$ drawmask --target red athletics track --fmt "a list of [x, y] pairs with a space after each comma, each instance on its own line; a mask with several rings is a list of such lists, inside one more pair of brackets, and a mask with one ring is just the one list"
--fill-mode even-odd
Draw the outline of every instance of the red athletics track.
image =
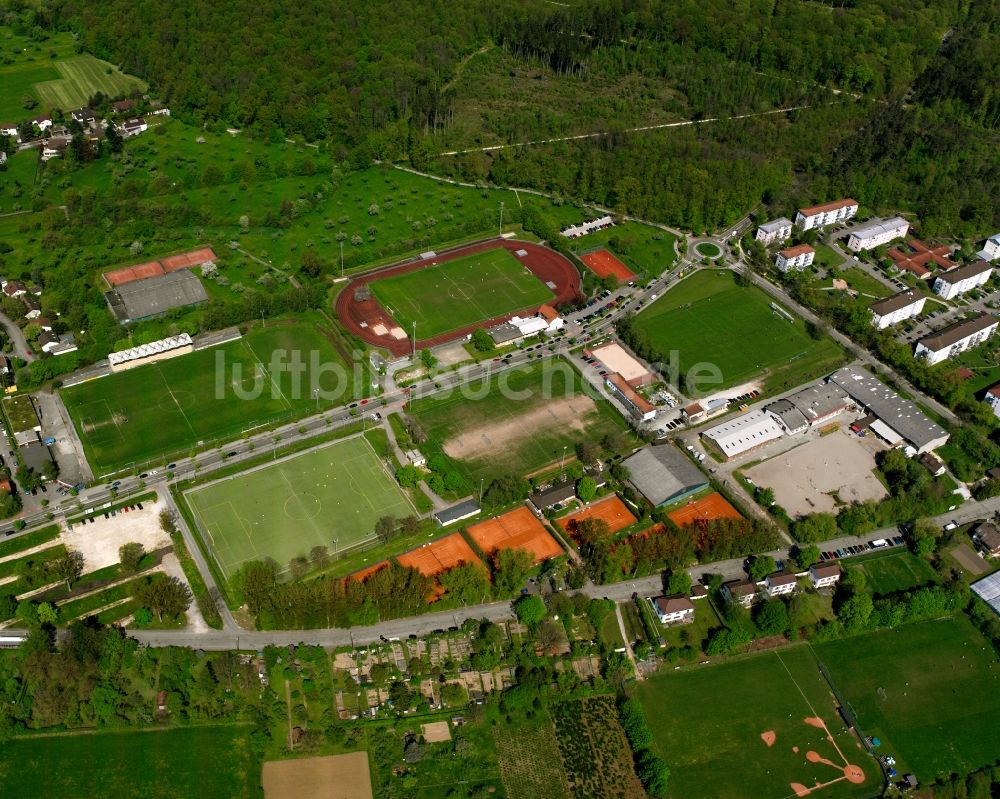
[[[396, 339], [389, 335], [377, 335], [373, 329], [379, 322], [389, 329], [399, 325], [374, 297], [364, 301], [355, 300], [354, 295], [357, 288], [375, 280], [411, 271], [502, 246], [513, 253], [524, 249], [528, 254], [523, 257], [514, 256], [544, 283], [553, 282], [555, 295], [547, 304], [554, 306], [573, 300], [580, 294], [580, 275], [572, 263], [559, 253], [538, 244], [518, 240], [494, 238], [489, 240], [440, 252], [434, 258], [423, 260], [417, 257], [408, 261], [375, 270], [355, 277], [342, 290], [335, 301], [335, 311], [341, 322], [351, 333], [367, 343], [389, 350], [395, 358], [410, 354], [413, 346], [409, 338]], [[416, 341], [417, 349], [433, 347], [465, 336], [476, 329], [493, 326], [507, 320], [515, 312], [534, 312], [537, 308], [525, 309], [514, 309], [508, 314], [433, 337]]]

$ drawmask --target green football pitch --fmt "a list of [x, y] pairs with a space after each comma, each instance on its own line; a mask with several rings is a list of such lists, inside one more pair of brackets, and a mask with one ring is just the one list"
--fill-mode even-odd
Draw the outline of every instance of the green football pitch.
[[[339, 404], [361, 396], [367, 386], [362, 372], [354, 376], [350, 366], [319, 323], [310, 317], [291, 323], [269, 322], [267, 328], [253, 330], [242, 339], [125, 371], [63, 389], [61, 395], [96, 475], [106, 475], [130, 466], [141, 468], [153, 459], [167, 455], [180, 456], [202, 442], [238, 434], [247, 429], [308, 413], [319, 405]], [[286, 363], [303, 363], [300, 372], [283, 368]]]
[[689, 799], [715, 799], [719, 797], [754, 797], [758, 799], [783, 799], [796, 796], [796, 785], [815, 789], [809, 794], [816, 799], [865, 799], [875, 794], [880, 784], [880, 770], [854, 735], [846, 731], [838, 715], [835, 701], [818, 668], [815, 658], [805, 645], [714, 664], [659, 674], [635, 684], [634, 693], [645, 708], [656, 750], [671, 769], [670, 794]]
[[707, 381], [700, 387], [704, 393], [736, 385], [760, 375], [769, 391], [791, 387], [836, 368], [842, 361], [842, 353], [833, 341], [826, 337], [814, 338], [809, 335], [804, 322], [784, 309], [775, 310], [769, 297], [757, 287], [737, 285], [733, 274], [727, 270], [702, 270], [681, 281], [636, 317], [634, 327], [646, 336], [665, 363], [670, 361], [670, 352], [676, 351], [681, 373], [689, 376], [696, 365], [715, 365], [721, 374], [721, 383]]
[[1000, 665], [992, 648], [963, 613], [950, 618], [902, 625], [894, 629], [815, 645], [815, 650], [856, 714], [860, 730], [883, 740], [883, 754], [891, 754], [898, 760], [898, 771], [914, 770], [924, 783], [937, 775], [970, 772], [996, 761], [1000, 748]]
[[409, 335], [415, 321], [418, 339], [425, 339], [465, 327], [482, 321], [536, 306], [552, 299], [553, 292], [503, 247], [493, 249], [372, 282], [370, 286], [376, 298]]
[[400, 517], [414, 514], [414, 509], [365, 439], [359, 435], [187, 491], [185, 495], [221, 570], [230, 578], [246, 561], [271, 557], [284, 569], [293, 557], [308, 556], [313, 546], [326, 546], [332, 555], [372, 539], [377, 519], [389, 515]]

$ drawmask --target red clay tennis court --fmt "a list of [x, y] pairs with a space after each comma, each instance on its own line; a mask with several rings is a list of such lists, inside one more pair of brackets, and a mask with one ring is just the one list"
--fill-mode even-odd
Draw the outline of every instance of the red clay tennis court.
[[678, 526], [690, 525], [698, 521], [705, 521], [719, 519], [742, 519], [741, 514], [720, 494], [715, 492], [697, 500], [679, 509], [666, 514]]
[[580, 256], [581, 261], [596, 274], [602, 278], [613, 275], [621, 281], [630, 281], [636, 276], [624, 263], [608, 250], [603, 249]]
[[553, 557], [564, 554], [560, 546], [529, 509], [523, 506], [498, 517], [469, 527], [467, 532], [479, 548], [487, 555], [501, 549], [526, 549], [534, 555], [536, 564]]
[[157, 261], [153, 261], [122, 268], [105, 273], [104, 277], [108, 284], [113, 287], [123, 285], [137, 280], [159, 276], [182, 269], [201, 264], [207, 261], [215, 262], [218, 258], [211, 247], [207, 247], [184, 253], [166, 257]]
[[358, 582], [362, 582], [389, 565], [388, 560], [383, 560], [349, 575], [349, 578]]
[[460, 533], [454, 533], [399, 556], [395, 559], [400, 565], [416, 569], [426, 576], [432, 577], [463, 563], [482, 563]]
[[610, 532], [614, 533], [636, 522], [636, 518], [617, 495], [613, 495], [577, 512], [558, 520], [560, 527], [572, 534], [577, 523], [585, 519], [592, 518], [602, 519], [607, 522]]

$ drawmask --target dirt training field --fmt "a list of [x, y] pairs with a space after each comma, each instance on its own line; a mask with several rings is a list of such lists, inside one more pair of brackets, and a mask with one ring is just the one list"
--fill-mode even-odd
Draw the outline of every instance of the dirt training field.
[[838, 506], [834, 494], [844, 503], [848, 504], [870, 500], [881, 500], [887, 495], [884, 487], [874, 474], [876, 464], [873, 452], [864, 442], [848, 432], [839, 431], [805, 444], [750, 469], [747, 473], [757, 485], [768, 487], [774, 491], [776, 501], [793, 517], [818, 512], [835, 512]]
[[612, 275], [624, 282], [632, 280], [636, 275], [609, 250], [603, 249], [580, 256], [580, 260], [598, 276], [602, 278]]
[[170, 545], [170, 538], [160, 527], [159, 515], [164, 506], [157, 500], [147, 500], [142, 503], [143, 508], [126, 512], [118, 510], [115, 516], [105, 519], [103, 512], [97, 511], [92, 515], [94, 521], [90, 523], [77, 523], [63, 532], [60, 538], [68, 549], [78, 551], [83, 555], [87, 571], [92, 571], [119, 563], [119, 548], [126, 543], [135, 542], [142, 544], [148, 553]]
[[537, 563], [563, 554], [563, 550], [555, 540], [527, 507], [521, 507], [498, 517], [469, 527], [467, 533], [487, 556], [500, 549], [525, 549], [533, 554]]
[[265, 799], [296, 799], [321, 796], [325, 799], [372, 799], [372, 791], [367, 752], [361, 751], [337, 755], [290, 760], [266, 762], [263, 766], [263, 785]]
[[692, 524], [698, 521], [706, 521], [718, 519], [739, 519], [743, 516], [720, 494], [715, 492], [692, 502], [683, 507], [668, 513], [668, 517], [677, 525], [681, 527]]
[[624, 503], [616, 494], [598, 501], [580, 511], [558, 520], [560, 527], [569, 533], [573, 533], [577, 524], [585, 519], [595, 518], [604, 520], [608, 525], [611, 533], [615, 533], [636, 522], [636, 518]]

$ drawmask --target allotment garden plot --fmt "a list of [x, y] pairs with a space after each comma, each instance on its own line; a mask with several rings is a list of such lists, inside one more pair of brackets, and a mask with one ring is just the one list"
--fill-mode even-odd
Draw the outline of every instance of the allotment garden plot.
[[[330, 404], [338, 394], [341, 403], [363, 392], [365, 380], [344, 379], [351, 374], [347, 359], [322, 329], [308, 323], [270, 323], [266, 329], [256, 329], [242, 339], [64, 388], [61, 394], [96, 474], [106, 474], [166, 454], [179, 454], [203, 442], [237, 434], [254, 427], [309, 412], [317, 404]], [[296, 358], [305, 368], [297, 375], [283, 365]], [[314, 381], [322, 391], [318, 398], [312, 393]]]
[[354, 437], [299, 454], [187, 491], [185, 495], [197, 519], [198, 525], [220, 568], [229, 578], [246, 561], [271, 557], [283, 568], [296, 556], [307, 556], [314, 546], [325, 546], [333, 555], [373, 539], [376, 520], [389, 514], [398, 517], [413, 514], [413, 508], [364, 437]]
[[495, 317], [540, 305], [552, 299], [553, 293], [507, 249], [500, 247], [428, 266], [422, 269], [375, 280], [370, 285], [375, 296], [408, 334], [415, 321], [419, 338], [429, 338]]
[[723, 375], [721, 384], [703, 385], [709, 391], [734, 386], [754, 376], [764, 375], [767, 389], [776, 390], [800, 384], [811, 377], [828, 372], [841, 363], [842, 353], [829, 338], [811, 338], [803, 321], [772, 301], [764, 292], [753, 286], [738, 286], [732, 273], [727, 270], [701, 270], [669, 289], [664, 295], [636, 317], [634, 327], [645, 336], [664, 362], [668, 362], [671, 352], [677, 351], [681, 373], [686, 374], [697, 364], [715, 365]]
[[673, 673], [661, 673], [635, 686], [636, 697], [643, 703], [654, 737], [654, 747], [671, 769], [671, 795], [688, 799], [746, 796], [758, 799], [784, 799], [791, 796], [811, 796], [816, 799], [865, 798], [875, 793], [881, 777], [878, 768], [854, 735], [846, 731], [837, 711], [837, 704], [809, 649], [802, 646], [707, 666], [701, 666]]

